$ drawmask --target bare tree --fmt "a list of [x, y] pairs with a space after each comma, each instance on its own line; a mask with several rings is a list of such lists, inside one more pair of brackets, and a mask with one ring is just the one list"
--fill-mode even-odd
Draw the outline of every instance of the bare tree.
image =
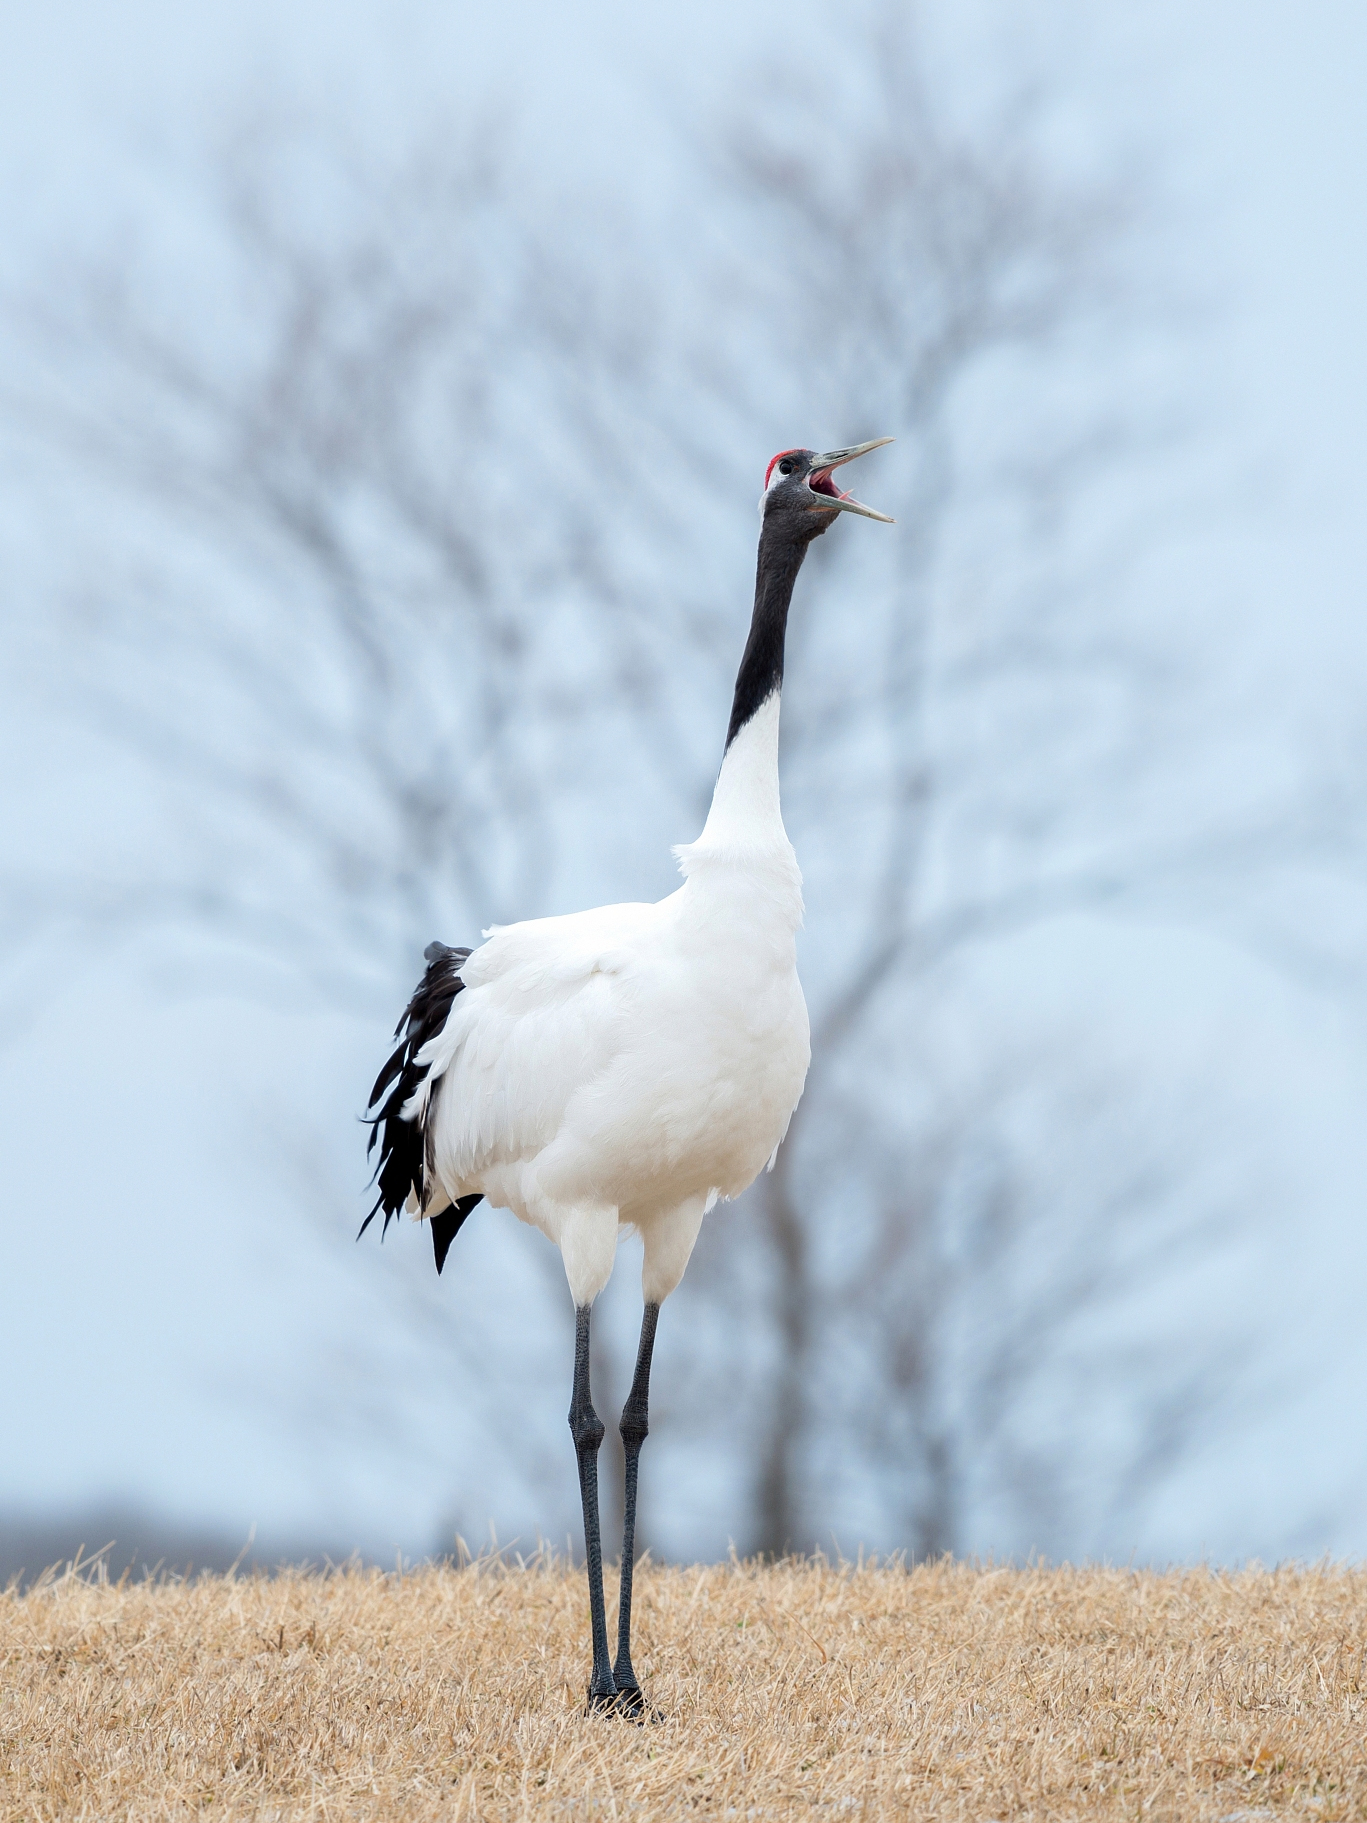
[[42, 308], [50, 384], [25, 400], [31, 416], [149, 509], [158, 546], [174, 527], [177, 568], [139, 549], [117, 586], [86, 584], [81, 603], [91, 658], [88, 696], [115, 732], [189, 787], [197, 816], [233, 808], [289, 856], [270, 881], [192, 856], [183, 881], [156, 880], [161, 903], [212, 921], [369, 1005], [388, 1005], [431, 933], [521, 914], [546, 901], [554, 868], [553, 812], [586, 760], [574, 743], [611, 716], [626, 693], [589, 622], [599, 611], [601, 517], [586, 507], [585, 428], [571, 384], [540, 383], [577, 351], [554, 344], [545, 298], [560, 242], [517, 219], [503, 166], [478, 131], [463, 146], [435, 140], [391, 168], [350, 158], [344, 146], [254, 126], [221, 149], [212, 166], [221, 257], [238, 307], [204, 324], [158, 305], [156, 280], [113, 264]]
[[[580, 790], [637, 694], [629, 656], [612, 645], [621, 603], [600, 585], [602, 516], [588, 501], [594, 422], [582, 407], [572, 323], [546, 301], [565, 294], [564, 241], [548, 217], [524, 222], [509, 192], [508, 162], [478, 127], [461, 143], [439, 134], [393, 165], [358, 157], [336, 136], [255, 121], [216, 149], [206, 172], [212, 245], [231, 307], [183, 313], [155, 271], [135, 271], [120, 257], [37, 300], [43, 378], [17, 403], [21, 417], [111, 485], [121, 525], [110, 550], [85, 562], [63, 658], [63, 687], [76, 710], [138, 756], [163, 790], [174, 835], [154, 858], [117, 856], [106, 872], [20, 883], [36, 923], [60, 913], [92, 928], [199, 925], [265, 969], [266, 992], [285, 974], [374, 1022], [374, 1062], [434, 935], [469, 939], [487, 923], [553, 909], [566, 872], [556, 833], [567, 827], [573, 865]], [[301, 1131], [278, 1134], [306, 1215], [355, 1209], [345, 1174], [323, 1157], [300, 1169]], [[523, 1318], [526, 1345], [510, 1352], [531, 1371], [562, 1328], [558, 1262], [549, 1259]], [[372, 1409], [363, 1365], [322, 1381], [336, 1419], [394, 1432]], [[386, 1286], [410, 1335], [435, 1331], [435, 1290], [405, 1274]], [[460, 1363], [489, 1349], [487, 1313], [473, 1307], [440, 1331]], [[602, 318], [601, 363], [632, 359]], [[540, 1479], [541, 1437], [524, 1438], [527, 1476]]]
[[[1146, 1131], [1136, 1084], [1100, 1098], [1089, 1046], [1003, 1074], [1003, 1031], [962, 999], [978, 955], [1062, 916], [1161, 904], [1168, 918], [1219, 928], [1231, 879], [1246, 893], [1298, 860], [1345, 849], [1302, 804], [1157, 825], [1143, 798], [1174, 751], [1193, 759], [1178, 656], [1126, 618], [1127, 563], [1160, 532], [1150, 472], [1175, 439], [1169, 403], [1137, 385], [1128, 350], [1160, 318], [1157, 300], [1132, 268], [1143, 186], [1125, 169], [1079, 178], [1050, 163], [1050, 88], [1016, 82], [956, 120], [920, 41], [914, 9], [883, 9], [843, 83], [776, 72], [768, 90], [752, 82], [725, 162], [733, 242], [749, 250], [717, 289], [747, 298], [747, 326], [700, 361], [725, 405], [775, 427], [817, 418], [843, 439], [896, 431], [904, 458], [893, 488], [871, 496], [899, 514], [887, 546], [817, 550], [817, 602], [797, 616], [793, 686], [785, 710], [785, 803], [808, 877], [809, 943], [802, 967], [813, 1015], [813, 1068], [784, 1149], [731, 1233], [713, 1226], [685, 1295], [723, 1301], [752, 1335], [740, 1355], [708, 1347], [730, 1405], [739, 1373], [766, 1390], [749, 1441], [756, 1461], [754, 1546], [774, 1552], [826, 1538], [858, 1459], [884, 1496], [871, 1530], [922, 1553], [966, 1546], [992, 1480], [1034, 1544], [1106, 1543], [1104, 1515], [1131, 1526], [1135, 1512], [1228, 1409], [1242, 1352], [1224, 1329], [1172, 1338], [1155, 1313], [1231, 1241], [1228, 1197], [1204, 1185], [1201, 1148], [1176, 1110]], [[1100, 1413], [1104, 1386], [1126, 1385], [1125, 1453], [1093, 1465], [1086, 1509], [1070, 1449], [1034, 1442], [1040, 1382], [1068, 1371]], [[977, 1026], [967, 1084], [942, 1014], [946, 997]], [[1151, 1322], [1122, 1348], [1102, 1315], [1146, 1300]], [[1028, 1094], [1049, 1104], [1029, 1139], [1011, 1132], [1004, 1110]]]
[[[937, 1135], [909, 1116], [851, 1122], [849, 1074], [867, 1090], [874, 1029], [893, 1006], [914, 1020], [927, 982], [968, 945], [1106, 894], [1115, 871], [1055, 868], [1052, 841], [1078, 796], [1067, 762], [1087, 738], [1085, 699], [1059, 716], [1057, 681], [1066, 670], [1102, 672], [1127, 689], [1142, 657], [1095, 623], [1096, 597], [1072, 620], [1062, 521], [1098, 474], [1153, 428], [1124, 399], [1089, 386], [1081, 413], [1059, 410], [1064, 367], [1114, 304], [1127, 192], [1117, 179], [1073, 185], [1051, 172], [1043, 153], [1039, 99], [1017, 89], [965, 128], [934, 105], [912, 17], [895, 8], [870, 31], [841, 116], [795, 81], [776, 80], [768, 122], [733, 135], [729, 177], [759, 259], [749, 277], [755, 315], [772, 329], [770, 359], [747, 364], [754, 338], [719, 356], [728, 395], [754, 410], [760, 388], [797, 398], [850, 439], [892, 429], [904, 443], [895, 555], [875, 576], [826, 561], [813, 622], [839, 625], [839, 639], [807, 654], [784, 722], [790, 797], [804, 855], [823, 869], [809, 898], [817, 959], [804, 967], [813, 1009], [813, 1073], [775, 1170], [755, 1188], [770, 1310], [780, 1338], [760, 1446], [755, 1544], [776, 1551], [813, 1538], [812, 1430], [839, 1420], [811, 1391], [851, 1322], [883, 1339], [864, 1360], [868, 1384], [892, 1393], [917, 1440], [914, 1472], [932, 1479], [911, 1534], [919, 1549], [946, 1547], [959, 1536], [934, 1510], [950, 1501], [949, 1447], [928, 1435], [933, 1249], [917, 1205], [973, 1145], [990, 1109]], [[881, 1268], [858, 1299], [836, 1295], [819, 1235], [837, 1219], [857, 1230], [860, 1160], [903, 1187], [864, 1215]], [[1015, 584], [995, 591], [972, 571], [974, 529], [996, 540], [996, 560]], [[973, 393], [987, 386], [1004, 402], [1004, 424], [984, 425]], [[1057, 1283], [1045, 1304], [1061, 1328], [1077, 1291]], [[828, 599], [863, 590], [858, 620]]]
[[[727, 1299], [747, 1300], [763, 1342], [750, 1543], [771, 1551], [811, 1541], [827, 1521], [820, 1466], [836, 1449], [897, 1462], [888, 1495], [900, 1539], [923, 1551], [961, 1543], [967, 1457], [1014, 1450], [1006, 1398], [1020, 1351], [1062, 1359], [1112, 1257], [1076, 1204], [1062, 1223], [1029, 1146], [983, 1176], [1001, 1096], [992, 1039], [950, 1119], [915, 1101], [911, 1081], [939, 1070], [927, 1007], [973, 947], [1078, 905], [1106, 905], [1152, 874], [1152, 853], [1097, 836], [1150, 683], [1149, 655], [1102, 613], [1104, 558], [1069, 517], [1149, 425], [1084, 359], [1108, 335], [1127, 194], [1120, 182], [1072, 183], [1049, 167], [1040, 107], [1019, 91], [957, 126], [935, 105], [913, 26], [896, 9], [855, 39], [843, 119], [791, 86], [733, 135], [712, 195], [750, 254], [680, 311], [681, 339], [622, 256], [613, 297], [594, 281], [572, 220], [512, 179], [483, 136], [391, 166], [254, 131], [216, 159], [228, 308], [186, 323], [119, 273], [83, 290], [84, 316], [46, 312], [55, 380], [33, 403], [47, 434], [100, 461], [149, 515], [145, 551], [174, 525], [180, 560], [86, 594], [93, 702], [112, 732], [191, 788], [174, 869], [107, 880], [92, 916], [195, 918], [369, 1014], [398, 1005], [426, 940], [556, 908], [561, 892], [625, 874], [622, 833], [665, 815], [684, 837], [705, 797], [745, 606], [733, 589], [753, 536], [720, 502], [755, 483], [747, 465], [818, 423], [832, 439], [897, 433], [896, 539], [814, 553], [812, 603], [796, 621], [784, 742], [790, 821], [808, 869], [814, 1068], [786, 1146], [738, 1225], [714, 1223], [685, 1291], [702, 1351], [733, 1380], [738, 1361]], [[1005, 1323], [969, 1418], [941, 1394], [956, 1360], [942, 1317], [950, 1278], [962, 1305], [1027, 1243], [1046, 1262], [1038, 1283], [998, 1299]], [[1141, 1170], [1091, 1187], [1127, 1239], [1161, 1233], [1161, 1186]], [[926, 1031], [921, 1049], [887, 1064], [888, 1028]], [[822, 1246], [835, 1219], [852, 1237], [842, 1278]], [[821, 1364], [850, 1370], [841, 1398], [813, 1397]], [[1038, 1451], [1024, 1480], [1056, 1484], [1064, 1470]], [[1170, 1410], [1170, 1384], [1146, 1363], [1153, 1410]], [[890, 1067], [901, 1093], [875, 1092]]]
[[1133, 1538], [1165, 1477], [1227, 1412], [1244, 1363], [1240, 1340], [1227, 1320], [1210, 1314], [1194, 1331], [1189, 1324], [1189, 1283], [1230, 1241], [1230, 1212], [1219, 1192], [1200, 1188], [1200, 1145], [1188, 1119], [1133, 1081], [1108, 1078], [1105, 1065], [1080, 1085], [1078, 1063], [1092, 1047], [1076, 1040], [1069, 1055], [997, 1056], [994, 1074], [945, 1091], [922, 1115], [915, 1154], [876, 1153], [866, 1190], [872, 1217], [854, 1237], [826, 1291], [844, 1346], [873, 1359], [839, 1384], [878, 1386], [878, 1398], [836, 1403], [844, 1418], [845, 1449], [822, 1448], [829, 1474], [843, 1456], [862, 1456], [908, 1550], [919, 1559], [983, 1546], [982, 1514], [994, 1513], [993, 1548], [1077, 1554], [1086, 1545], [1105, 1551], [1119, 1525]]

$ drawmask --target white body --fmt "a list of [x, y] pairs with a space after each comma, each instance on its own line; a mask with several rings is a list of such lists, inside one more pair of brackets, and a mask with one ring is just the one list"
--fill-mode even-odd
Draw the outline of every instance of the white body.
[[620, 1227], [639, 1229], [645, 1245], [643, 1289], [647, 1301], [661, 1302], [681, 1279], [706, 1211], [720, 1198], [736, 1197], [771, 1162], [801, 1094], [810, 1058], [808, 1017], [796, 971], [795, 938], [802, 916], [801, 877], [780, 816], [777, 763], [779, 696], [775, 692], [739, 732], [726, 753], [702, 836], [676, 852], [686, 881], [675, 893], [655, 904], [626, 904], [495, 928], [460, 970], [463, 983], [444, 1028], [418, 1056], [432, 1068], [404, 1115], [417, 1116], [440, 1081], [432, 1132], [435, 1173], [450, 1199], [478, 1192], [541, 1230], [560, 1247], [575, 1305], [590, 1303], [610, 1278]]

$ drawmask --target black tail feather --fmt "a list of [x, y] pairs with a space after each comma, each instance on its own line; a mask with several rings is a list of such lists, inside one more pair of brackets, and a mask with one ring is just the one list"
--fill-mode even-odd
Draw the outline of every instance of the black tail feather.
[[441, 1274], [447, 1253], [453, 1240], [467, 1217], [483, 1197], [477, 1193], [462, 1198], [448, 1208], [429, 1218], [434, 1248], [436, 1271]]
[[[472, 951], [433, 942], [425, 951], [426, 971], [394, 1033], [403, 1038], [382, 1069], [369, 1096], [367, 1120], [371, 1128], [366, 1157], [371, 1157], [378, 1140], [380, 1153], [375, 1175], [379, 1196], [358, 1231], [363, 1234], [377, 1213], [384, 1211], [384, 1233], [403, 1208], [411, 1192], [421, 1200], [424, 1194], [424, 1162], [428, 1129], [440, 1091], [440, 1082], [432, 1091], [422, 1120], [404, 1120], [400, 1112], [425, 1079], [428, 1065], [415, 1062], [419, 1050], [443, 1029], [455, 998], [464, 985], [458, 973]], [[480, 1196], [464, 1197], [431, 1219], [437, 1269], [440, 1274], [450, 1244]]]

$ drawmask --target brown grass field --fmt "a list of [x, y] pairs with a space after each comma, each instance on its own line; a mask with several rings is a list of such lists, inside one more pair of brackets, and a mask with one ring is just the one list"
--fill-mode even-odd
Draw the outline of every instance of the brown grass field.
[[10, 1819], [91, 1818], [452, 1819], [546, 1817], [1121, 1819], [1367, 1818], [1367, 1572], [1328, 1567], [1237, 1573], [861, 1566], [808, 1563], [641, 1569], [636, 1669], [668, 1719], [645, 1728], [582, 1713], [588, 1630], [583, 1576], [549, 1561], [523, 1568], [491, 1563], [389, 1574], [365, 1569], [114, 1585], [74, 1574], [1, 1599], [0, 1816]]

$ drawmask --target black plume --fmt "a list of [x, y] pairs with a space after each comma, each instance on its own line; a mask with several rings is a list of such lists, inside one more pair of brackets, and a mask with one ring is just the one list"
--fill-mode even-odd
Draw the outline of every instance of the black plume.
[[[428, 967], [394, 1033], [403, 1038], [380, 1071], [369, 1098], [366, 1119], [371, 1128], [366, 1157], [380, 1144], [375, 1176], [379, 1193], [359, 1232], [363, 1234], [377, 1212], [384, 1211], [383, 1233], [403, 1208], [411, 1191], [422, 1201], [424, 1194], [424, 1162], [429, 1130], [442, 1084], [435, 1084], [421, 1120], [403, 1119], [400, 1112], [424, 1081], [429, 1065], [416, 1063], [417, 1052], [444, 1028], [455, 998], [464, 985], [459, 972], [471, 953], [470, 948], [453, 948], [434, 941], [424, 952]], [[466, 1197], [431, 1218], [437, 1269], [440, 1274], [450, 1243], [480, 1196]]]

